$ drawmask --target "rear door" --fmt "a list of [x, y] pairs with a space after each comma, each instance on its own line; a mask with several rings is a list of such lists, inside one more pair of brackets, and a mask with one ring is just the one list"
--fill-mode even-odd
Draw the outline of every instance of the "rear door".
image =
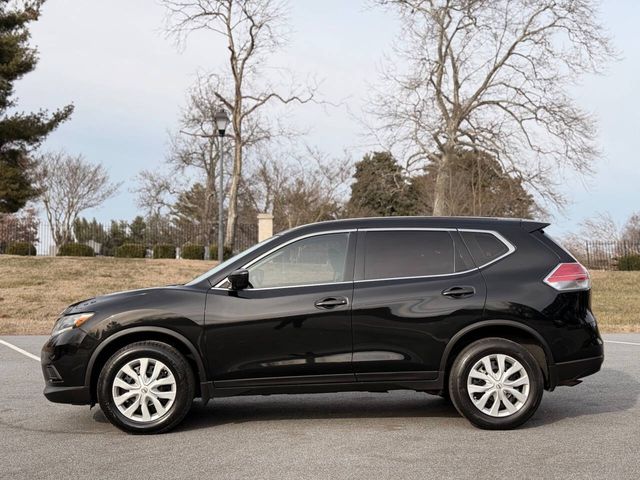
[[481, 273], [475, 266], [456, 229], [399, 229], [362, 229], [358, 235], [352, 315], [354, 346], [353, 365], [358, 381], [414, 380], [433, 380], [437, 378], [441, 357], [450, 338], [463, 327], [482, 318], [486, 294], [486, 287]]

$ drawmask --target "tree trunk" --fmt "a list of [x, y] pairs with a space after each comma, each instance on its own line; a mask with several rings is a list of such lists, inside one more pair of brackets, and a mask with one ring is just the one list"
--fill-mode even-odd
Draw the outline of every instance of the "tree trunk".
[[434, 192], [433, 213], [434, 216], [445, 216], [449, 214], [447, 203], [447, 185], [449, 173], [449, 153], [443, 154], [438, 166]]
[[242, 147], [241, 140], [236, 136], [234, 147], [234, 158], [232, 178], [229, 194], [229, 198], [227, 219], [225, 239], [225, 247], [233, 249], [235, 241], [235, 228], [237, 220], [237, 202], [239, 183], [241, 177], [242, 161]]
[[[214, 211], [213, 207], [214, 187], [215, 178], [212, 171], [210, 169], [207, 173], [205, 189], [205, 194], [203, 214], [201, 225], [205, 247], [211, 246], [212, 241], [212, 227], [213, 221], [212, 217]], [[210, 260], [210, 258], [205, 258], [205, 260]], [[211, 251], [208, 256], [211, 257]]]

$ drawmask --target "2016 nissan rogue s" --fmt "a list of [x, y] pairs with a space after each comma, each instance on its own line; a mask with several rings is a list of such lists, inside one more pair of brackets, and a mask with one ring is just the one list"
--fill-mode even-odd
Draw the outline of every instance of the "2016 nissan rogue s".
[[277, 235], [228, 260], [186, 284], [125, 292], [91, 298], [69, 306], [57, 320], [41, 356], [46, 398], [54, 402], [99, 405], [108, 419], [122, 430], [137, 433], [165, 432], [178, 425], [189, 411], [192, 400], [241, 395], [410, 389], [449, 397], [460, 414], [481, 429], [511, 429], [530, 419], [540, 404], [543, 391], [579, 383], [578, 378], [598, 372], [603, 361], [603, 345], [590, 305], [590, 279], [587, 270], [543, 231], [548, 224], [527, 220], [472, 218], [392, 217], [332, 221], [302, 226]]

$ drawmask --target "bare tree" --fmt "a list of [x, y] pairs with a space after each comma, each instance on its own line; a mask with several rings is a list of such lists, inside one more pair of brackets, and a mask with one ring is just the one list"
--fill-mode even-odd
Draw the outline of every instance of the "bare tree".
[[80, 212], [90, 208], [96, 208], [116, 193], [120, 185], [109, 180], [109, 175], [101, 164], [92, 164], [84, 159], [82, 155], [70, 155], [62, 152], [44, 154], [38, 160], [36, 182], [38, 189], [42, 192], [41, 197], [54, 241], [58, 247], [73, 240], [73, 225]]
[[4, 213], [0, 213], [0, 254], [5, 253], [8, 246], [16, 242], [21, 242], [36, 243], [38, 240], [38, 230], [39, 224], [38, 213], [34, 207], [27, 207], [16, 213], [10, 214]]
[[[220, 142], [215, 121], [215, 115], [222, 106], [215, 93], [223, 89], [216, 78], [199, 78], [189, 92], [187, 102], [181, 114], [178, 130], [171, 137], [171, 148], [166, 160], [168, 171], [143, 171], [138, 174], [138, 184], [136, 190], [138, 197], [138, 205], [145, 209], [148, 215], [157, 215], [166, 210], [172, 210], [172, 200], [197, 185], [204, 187], [203, 195], [201, 195], [202, 205], [199, 205], [202, 231], [206, 245], [213, 243], [214, 220], [219, 215], [218, 209], [219, 149], [221, 145], [225, 150], [225, 171], [229, 171], [233, 165], [232, 149], [228, 142]], [[266, 121], [256, 115], [249, 119], [245, 125], [245, 146], [252, 146], [291, 133], [277, 125], [268, 125]], [[223, 195], [227, 192], [225, 187]]]
[[143, 170], [136, 175], [136, 180], [137, 186], [131, 190], [138, 195], [136, 201], [138, 207], [144, 210], [147, 217], [160, 217], [167, 210], [171, 207], [170, 197], [176, 193], [174, 183], [169, 175], [159, 171]]
[[[214, 93], [221, 89], [219, 84], [212, 84], [208, 79], [199, 79], [189, 93], [188, 103], [183, 110], [178, 133], [172, 138], [172, 147], [168, 162], [175, 173], [183, 173], [189, 169], [198, 171], [197, 178], [204, 185], [204, 197], [202, 225], [205, 244], [208, 245], [212, 243], [214, 212], [222, 216], [224, 212], [217, 212], [216, 207], [218, 197], [221, 193], [217, 189], [219, 174], [219, 154], [220, 142], [214, 117], [222, 105]], [[222, 146], [228, 148], [223, 141]]]
[[640, 212], [634, 212], [629, 218], [625, 224], [623, 228], [622, 235], [622, 239], [626, 241], [640, 243]]
[[585, 241], [606, 243], [617, 242], [623, 242], [640, 243], [640, 213], [633, 213], [623, 225], [619, 224], [613, 217], [610, 212], [597, 212], [591, 217], [587, 218], [580, 222], [578, 232], [566, 236], [566, 240], [572, 244], [584, 243]]
[[[310, 102], [314, 96], [314, 89], [292, 86], [287, 94], [277, 92], [275, 87], [264, 79], [263, 69], [266, 58], [285, 42], [285, 37], [283, 29], [286, 2], [277, 0], [162, 0], [168, 9], [168, 32], [183, 41], [193, 31], [209, 31], [223, 39], [228, 49], [228, 62], [225, 75], [212, 75], [212, 85], [217, 85], [212, 92], [216, 99], [231, 113], [231, 131], [230, 136], [233, 141], [233, 163], [229, 193], [225, 245], [229, 247], [233, 245], [237, 215], [238, 194], [242, 176], [244, 155], [248, 139], [247, 127], [253, 117], [257, 117], [264, 106], [274, 101], [284, 104]], [[220, 88], [227, 83], [230, 89]]]
[[[217, 194], [218, 163], [220, 146], [214, 116], [222, 105], [215, 95], [216, 87], [212, 86], [207, 79], [199, 78], [189, 92], [186, 106], [182, 110], [177, 132], [170, 137], [171, 148], [166, 160], [169, 171], [145, 170], [137, 175], [138, 185], [135, 190], [138, 195], [138, 205], [146, 210], [149, 215], [158, 215], [165, 209], [171, 209], [171, 199], [188, 188], [188, 178], [185, 173], [195, 173], [195, 181], [205, 186], [205, 202], [202, 206], [206, 220], [205, 231], [210, 233]], [[211, 240], [207, 235], [207, 243]], [[182, 181], [175, 181], [178, 177]]]
[[620, 241], [622, 238], [622, 230], [609, 212], [598, 212], [593, 217], [583, 220], [580, 224], [580, 228], [581, 236], [585, 239], [592, 241], [606, 242], [613, 241]]
[[345, 152], [344, 158], [332, 158], [317, 149], [307, 147], [305, 152], [287, 161], [271, 158], [266, 152], [252, 166], [251, 173], [244, 182], [244, 191], [257, 211], [273, 213], [275, 221], [274, 228], [279, 231], [308, 223], [340, 218], [349, 192], [349, 183], [354, 165]]
[[[610, 268], [610, 258], [627, 254], [625, 242], [634, 242], [628, 235], [634, 225], [634, 216], [631, 216], [625, 226], [620, 226], [609, 212], [599, 212], [590, 217], [585, 219], [580, 222], [578, 231], [565, 235], [562, 239], [563, 245], [582, 262], [587, 262], [590, 257], [596, 261], [591, 260], [591, 266], [606, 268]], [[604, 259], [604, 264], [597, 265], [598, 263]]]
[[[375, 99], [373, 112], [380, 123], [378, 131], [392, 132], [390, 137], [381, 139], [387, 148], [391, 146], [402, 152], [408, 166], [432, 163], [438, 167], [435, 185], [433, 215], [449, 214], [446, 195], [450, 159], [455, 153], [467, 149], [488, 154], [497, 159], [505, 172], [530, 187], [544, 200], [560, 206], [564, 199], [554, 184], [558, 171], [566, 168], [587, 174], [598, 153], [594, 145], [595, 125], [593, 117], [576, 105], [566, 91], [584, 72], [599, 72], [615, 54], [609, 40], [598, 20], [594, 0], [376, 0], [381, 4], [397, 7], [403, 24], [401, 42], [395, 50], [407, 63], [408, 67], [402, 70], [391, 65], [384, 75], [386, 90]], [[389, 85], [396, 95], [389, 94]]]

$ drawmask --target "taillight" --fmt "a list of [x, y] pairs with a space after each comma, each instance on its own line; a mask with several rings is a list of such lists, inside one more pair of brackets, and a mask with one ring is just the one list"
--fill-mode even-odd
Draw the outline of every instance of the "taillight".
[[590, 275], [584, 266], [577, 262], [575, 263], [559, 263], [543, 281], [558, 291], [584, 290], [591, 288]]

